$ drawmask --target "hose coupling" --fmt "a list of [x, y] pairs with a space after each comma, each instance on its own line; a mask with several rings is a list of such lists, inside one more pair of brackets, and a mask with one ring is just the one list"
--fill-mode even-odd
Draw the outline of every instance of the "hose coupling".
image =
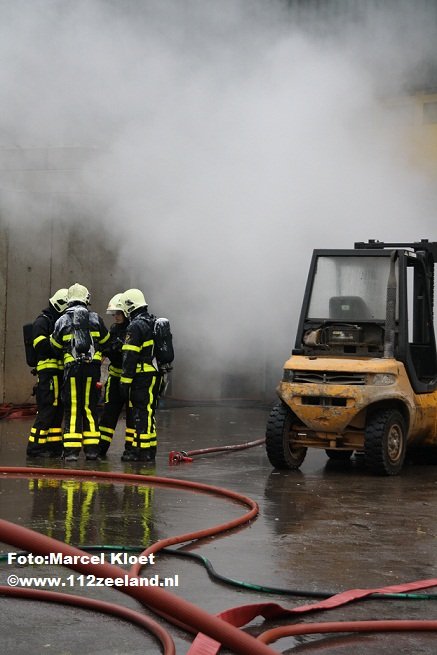
[[194, 460], [184, 451], [171, 451], [169, 454], [169, 465], [176, 465], [183, 462], [191, 462]]

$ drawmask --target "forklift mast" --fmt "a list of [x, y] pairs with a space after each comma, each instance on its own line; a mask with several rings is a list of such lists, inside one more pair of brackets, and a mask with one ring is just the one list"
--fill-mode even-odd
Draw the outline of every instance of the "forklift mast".
[[415, 252], [424, 252], [428, 253], [434, 264], [437, 260], [437, 242], [431, 242], [427, 239], [423, 239], [419, 242], [401, 243], [395, 243], [381, 242], [370, 238], [368, 242], [356, 242], [354, 245], [355, 249], [383, 249], [387, 248], [394, 249], [399, 249], [407, 248], [411, 249]]
[[[378, 241], [370, 238], [368, 242], [356, 242], [354, 245], [355, 249], [409, 249], [416, 253], [417, 257], [423, 264], [426, 277], [425, 283], [428, 289], [432, 315], [434, 304], [434, 265], [437, 261], [437, 242], [431, 242], [427, 239], [423, 239], [418, 242], [402, 243], [398, 242], [392, 243]], [[416, 289], [415, 297], [421, 296], [421, 289]], [[417, 283], [420, 285], [420, 281]]]

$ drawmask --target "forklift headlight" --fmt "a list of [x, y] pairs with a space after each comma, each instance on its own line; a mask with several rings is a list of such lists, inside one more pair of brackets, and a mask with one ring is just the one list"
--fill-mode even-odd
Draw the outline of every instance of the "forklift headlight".
[[384, 386], [394, 384], [396, 380], [396, 376], [392, 374], [386, 373], [381, 373], [379, 374], [375, 374], [373, 377], [373, 384], [379, 386]]
[[292, 382], [294, 379], [294, 372], [293, 370], [285, 369], [283, 372], [283, 376], [282, 381], [285, 382]]

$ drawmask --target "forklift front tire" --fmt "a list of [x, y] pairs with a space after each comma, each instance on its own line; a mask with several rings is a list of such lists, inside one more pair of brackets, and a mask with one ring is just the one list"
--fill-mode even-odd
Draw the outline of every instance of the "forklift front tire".
[[368, 417], [365, 433], [365, 462], [369, 469], [374, 473], [381, 475], [396, 475], [400, 473], [404, 462], [406, 450], [406, 441], [407, 437], [405, 420], [399, 411], [394, 409], [381, 409], [370, 413]]
[[272, 408], [267, 424], [266, 433], [266, 448], [268, 459], [273, 466], [278, 469], [284, 469], [295, 470], [299, 468], [304, 461], [307, 451], [307, 447], [297, 446], [293, 445], [293, 436], [294, 432], [292, 429], [294, 415], [288, 407], [284, 403], [279, 403]]

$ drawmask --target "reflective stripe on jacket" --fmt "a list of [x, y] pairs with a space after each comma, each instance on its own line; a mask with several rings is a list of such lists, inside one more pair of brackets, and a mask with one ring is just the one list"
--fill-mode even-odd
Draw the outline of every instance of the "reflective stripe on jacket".
[[122, 371], [121, 382], [127, 383], [131, 383], [135, 375], [141, 373], [156, 373], [157, 369], [155, 365], [154, 354], [154, 342], [153, 333], [154, 317], [144, 309], [136, 316], [131, 321], [126, 332], [125, 342], [122, 348], [123, 356], [123, 367]]
[[37, 372], [49, 369], [54, 369], [58, 371], [63, 369], [62, 357], [57, 356], [57, 352], [51, 347], [50, 336], [56, 321], [61, 315], [49, 306], [36, 318], [32, 326], [33, 345], [37, 358], [37, 363], [36, 368]]

